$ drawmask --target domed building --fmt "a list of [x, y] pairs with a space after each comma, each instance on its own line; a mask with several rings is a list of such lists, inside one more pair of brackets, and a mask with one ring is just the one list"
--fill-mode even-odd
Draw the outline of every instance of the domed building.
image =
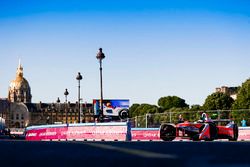
[[[78, 103], [60, 103], [60, 99], [57, 100], [56, 103], [41, 103], [43, 102], [36, 103], [32, 103], [31, 100], [32, 98], [30, 85], [23, 75], [23, 68], [19, 60], [19, 64], [16, 73], [16, 77], [10, 84], [8, 91], [8, 95], [7, 99], [0, 99], [0, 112], [5, 120], [6, 127], [15, 129], [18, 128], [24, 128], [28, 126], [35, 125], [39, 125], [59, 123], [74, 123], [78, 122], [79, 107]], [[82, 110], [89, 111], [92, 107], [92, 105], [88, 106], [86, 104], [82, 105]], [[90, 120], [93, 120], [90, 114]], [[84, 119], [85, 122], [85, 116]]]
[[9, 109], [9, 116], [7, 120], [8, 124], [9, 122], [9, 127], [14, 127], [19, 128], [26, 127], [29, 123], [29, 112], [27, 107], [24, 103], [31, 103], [31, 98], [32, 98], [31, 94], [31, 90], [28, 82], [23, 76], [23, 68], [19, 60], [19, 64], [16, 72], [16, 76], [15, 80], [11, 81], [8, 92], [8, 101], [10, 102]]
[[19, 60], [19, 64], [17, 69], [16, 76], [15, 80], [11, 81], [8, 92], [8, 100], [11, 102], [16, 102], [31, 103], [31, 97], [32, 99], [31, 90], [28, 82], [23, 76], [23, 66], [22, 68], [21, 64]]

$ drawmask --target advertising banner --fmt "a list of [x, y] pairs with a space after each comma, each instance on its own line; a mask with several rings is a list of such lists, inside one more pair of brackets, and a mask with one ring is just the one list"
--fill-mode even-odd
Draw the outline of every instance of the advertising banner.
[[160, 137], [159, 129], [157, 128], [132, 128], [131, 131], [132, 141], [159, 141], [161, 140]]
[[[126, 119], [128, 116], [129, 104], [129, 100], [127, 99], [106, 99], [102, 101], [103, 107], [103, 112], [104, 116], [120, 117], [122, 119]], [[99, 115], [100, 114], [101, 106], [101, 100], [97, 99], [94, 99], [93, 102], [94, 109], [94, 113], [95, 115]]]
[[85, 126], [81, 127], [68, 127], [67, 135], [67, 139], [71, 140], [72, 139], [83, 139], [98, 140], [113, 141], [115, 140], [124, 141], [126, 140], [127, 128], [126, 126]]
[[40, 127], [42, 128], [27, 130], [26, 133], [26, 140], [33, 141], [50, 140], [66, 140], [67, 138], [67, 127], [43, 127], [45, 128]]
[[250, 140], [250, 127], [239, 127], [239, 132], [238, 141], [243, 141]]
[[26, 140], [32, 141], [51, 140], [98, 140], [113, 141], [117, 140], [120, 141], [124, 141], [131, 140], [131, 136], [129, 127], [128, 123], [88, 123], [84, 124], [70, 124], [68, 127], [67, 125], [59, 126], [52, 125], [50, 126], [35, 126], [31, 127], [26, 130]]

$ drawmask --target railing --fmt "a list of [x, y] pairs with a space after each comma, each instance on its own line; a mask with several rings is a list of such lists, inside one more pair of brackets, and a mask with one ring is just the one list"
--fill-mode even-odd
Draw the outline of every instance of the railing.
[[181, 114], [184, 120], [187, 121], [194, 122], [200, 119], [202, 113], [207, 113], [212, 120], [231, 120], [238, 124], [238, 126], [241, 126], [241, 122], [244, 118], [250, 126], [250, 109], [246, 109], [242, 110], [221, 110], [201, 111], [191, 111], [173, 112], [169, 112], [167, 111], [163, 113], [148, 114], [141, 116], [137, 116], [133, 118], [129, 118], [132, 127], [142, 128], [146, 127], [147, 128], [154, 128], [158, 127], [163, 123], [177, 123], [179, 115]]

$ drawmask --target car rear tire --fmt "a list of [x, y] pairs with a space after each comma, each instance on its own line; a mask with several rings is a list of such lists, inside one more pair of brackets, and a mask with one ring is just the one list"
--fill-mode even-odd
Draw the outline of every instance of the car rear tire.
[[209, 125], [210, 129], [210, 139], [207, 141], [212, 141], [218, 138], [218, 130], [215, 124], [214, 123], [210, 123]]
[[229, 141], [237, 141], [238, 137], [238, 132], [239, 132], [237, 124], [234, 124], [233, 127], [233, 137], [229, 138]]
[[160, 131], [160, 138], [165, 141], [171, 141], [175, 139], [176, 137], [176, 128], [172, 125], [167, 124], [163, 124], [162, 126], [161, 124]]

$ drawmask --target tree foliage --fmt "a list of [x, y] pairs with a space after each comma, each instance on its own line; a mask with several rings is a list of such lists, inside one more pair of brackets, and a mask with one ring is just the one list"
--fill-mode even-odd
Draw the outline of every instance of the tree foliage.
[[203, 110], [202, 106], [201, 106], [197, 104], [193, 105], [192, 104], [189, 110], [192, 111], [199, 111]]
[[185, 103], [185, 100], [179, 97], [175, 96], [165, 96], [167, 97], [162, 97], [158, 100], [158, 104], [163, 110], [167, 110], [173, 108], [183, 108], [188, 107], [188, 104]]
[[[165, 122], [177, 120], [180, 113], [183, 115], [184, 120], [194, 121], [199, 119], [200, 115], [203, 110], [215, 110], [215, 111], [211, 111], [209, 113], [212, 118], [217, 119], [217, 118], [224, 119], [230, 118], [240, 125], [240, 123], [243, 118], [250, 122], [250, 114], [249, 110], [243, 110], [246, 109], [250, 109], [250, 79], [249, 79], [242, 83], [242, 86], [237, 88], [238, 92], [237, 98], [235, 102], [229, 95], [222, 93], [217, 92], [207, 96], [203, 106], [197, 105], [192, 105], [189, 110], [189, 105], [185, 103], [185, 100], [179, 97], [175, 96], [167, 96], [159, 98], [158, 102], [158, 106], [149, 104], [133, 104], [130, 108], [129, 117], [136, 117], [137, 120], [143, 128], [145, 125], [145, 115], [148, 114], [148, 126], [150, 122], [150, 119], [152, 123], [160, 124], [161, 122]], [[231, 111], [221, 112], [216, 111], [216, 110], [229, 110], [232, 109]], [[156, 114], [153, 116], [149, 114], [159, 113], [165, 113], [163, 114]], [[191, 111], [189, 112], [183, 112], [185, 111]], [[195, 110], [197, 112], [191, 112]]]
[[203, 106], [203, 109], [208, 110], [226, 110], [231, 109], [231, 107], [234, 101], [229, 95], [219, 92], [217, 92], [212, 94], [207, 97]]
[[159, 111], [157, 106], [156, 105], [144, 104], [133, 104], [130, 108], [130, 116], [133, 117], [141, 115], [144, 115], [148, 113], [154, 114], [152, 113], [158, 113]]
[[233, 106], [233, 109], [249, 109], [250, 107], [250, 79], [249, 79], [245, 81], [240, 88], [238, 93], [237, 98]]
[[129, 110], [129, 117], [134, 117], [138, 115], [139, 115], [139, 112], [138, 114], [136, 109], [141, 105], [136, 103], [132, 105]]

